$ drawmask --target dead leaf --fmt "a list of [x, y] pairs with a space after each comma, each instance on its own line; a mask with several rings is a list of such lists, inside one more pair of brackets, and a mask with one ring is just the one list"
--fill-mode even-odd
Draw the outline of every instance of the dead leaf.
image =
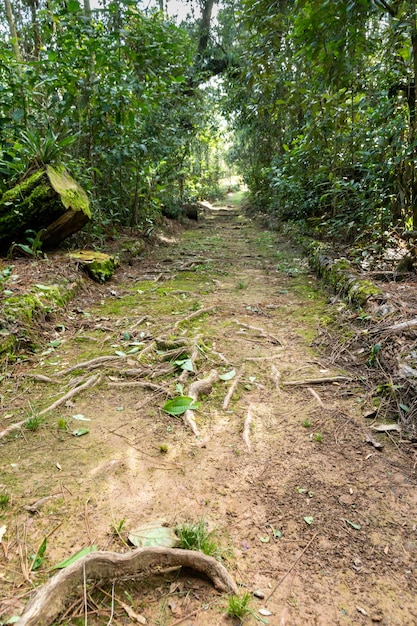
[[363, 608], [359, 606], [357, 606], [356, 609], [359, 612], [363, 615], [366, 616], [368, 616], [368, 615], [367, 611]]
[[367, 434], [366, 435], [366, 442], [370, 444], [376, 448], [377, 449], [382, 450], [384, 446], [383, 444], [374, 439], [371, 435]]
[[142, 615], [136, 613], [130, 606], [123, 603], [120, 603], [123, 609], [127, 614], [130, 619], [139, 624], [145, 625], [147, 622], [146, 618]]
[[263, 616], [269, 616], [273, 615], [273, 613], [267, 609], [263, 608], [262, 608], [257, 612]]
[[2, 540], [5, 533], [6, 533], [7, 527], [8, 526], [4, 525], [0, 527], [0, 545], [2, 542]]
[[401, 432], [402, 430], [400, 425], [396, 423], [387, 424], [379, 423], [381, 424], [377, 424], [370, 426], [370, 428], [378, 432], [393, 432], [391, 431]]

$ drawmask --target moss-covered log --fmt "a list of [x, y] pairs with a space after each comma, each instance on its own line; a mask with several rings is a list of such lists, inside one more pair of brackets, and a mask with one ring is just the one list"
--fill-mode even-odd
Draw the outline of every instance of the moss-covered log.
[[316, 241], [307, 241], [305, 238], [302, 244], [307, 252], [310, 265], [324, 281], [332, 286], [335, 291], [343, 295], [352, 303], [358, 306], [364, 306], [369, 299], [373, 297], [382, 297], [382, 291], [376, 284], [355, 274], [352, 266], [349, 260], [342, 258], [336, 259], [331, 257], [324, 245]]
[[44, 230], [41, 238], [45, 246], [51, 248], [67, 237], [81, 229], [91, 217], [88, 198], [86, 193], [70, 175], [62, 168], [55, 168], [48, 166], [37, 171], [13, 188], [5, 192], [0, 200], [0, 251], [8, 248], [12, 242], [18, 242], [24, 240], [25, 231], [31, 230], [37, 232]]
[[101, 252], [93, 251], [83, 250], [70, 253], [69, 258], [78, 263], [87, 273], [91, 278], [97, 282], [102, 283], [110, 279], [114, 273], [119, 264], [119, 262], [117, 258]]

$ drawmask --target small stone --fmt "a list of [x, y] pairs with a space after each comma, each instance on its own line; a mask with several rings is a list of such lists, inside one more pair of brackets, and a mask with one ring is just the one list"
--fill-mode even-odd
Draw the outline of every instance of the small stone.
[[258, 589], [256, 590], [254, 590], [253, 593], [254, 596], [260, 599], [264, 599], [265, 597], [265, 596], [264, 592]]

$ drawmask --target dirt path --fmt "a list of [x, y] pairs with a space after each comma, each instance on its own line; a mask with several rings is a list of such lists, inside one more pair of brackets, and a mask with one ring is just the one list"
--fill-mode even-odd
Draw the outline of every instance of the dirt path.
[[[224, 562], [242, 589], [265, 596], [250, 600], [254, 614], [245, 618], [245, 624], [296, 625], [380, 624], [404, 626], [416, 624], [417, 490], [414, 462], [387, 437], [382, 452], [365, 441], [370, 428], [361, 415], [365, 393], [355, 381], [287, 387], [290, 380], [347, 375], [332, 368], [310, 345], [328, 314], [326, 298], [293, 249], [274, 234], [261, 230], [231, 207], [209, 211], [196, 229], [181, 234], [177, 241], [156, 250], [152, 258], [120, 273], [115, 281], [74, 301], [49, 337], [50, 345], [31, 362], [6, 371], [2, 392], [3, 414], [1, 428], [37, 413], [95, 374], [101, 374], [100, 382], [48, 413], [36, 430], [17, 430], [1, 441], [0, 492], [11, 497], [0, 511], [0, 526], [6, 525], [0, 556], [1, 617], [20, 612], [31, 590], [27, 578], [36, 583], [45, 579], [45, 569], [94, 542], [100, 549], [127, 550], [114, 530], [115, 526], [126, 541], [126, 531], [162, 518], [172, 525], [202, 521], [215, 530], [225, 553]], [[121, 604], [129, 605], [153, 626], [238, 624], [224, 615], [228, 600], [190, 572], [166, 575], [116, 587], [113, 624], [134, 624]], [[222, 407], [228, 390], [235, 380], [217, 381], [195, 414], [197, 437], [180, 417], [172, 417], [161, 410], [167, 396], [162, 389], [174, 392], [182, 371], [165, 360], [169, 345], [154, 339], [187, 343], [171, 361], [193, 356], [198, 379], [205, 379], [214, 368], [220, 375], [234, 370], [242, 376], [226, 410]], [[93, 608], [87, 624], [109, 624], [111, 603]], [[29, 573], [31, 557], [48, 535], [46, 559], [36, 572]], [[105, 355], [120, 357], [91, 369], [82, 368], [59, 374], [75, 365]], [[66, 624], [84, 624], [83, 599], [73, 602], [73, 614], [79, 606], [81, 618], [67, 619]], [[55, 382], [32, 381], [25, 374], [50, 376]], [[185, 394], [196, 375], [181, 375]], [[88, 427], [88, 434], [73, 437], [72, 431]], [[144, 381], [159, 386], [163, 392], [143, 386]]]

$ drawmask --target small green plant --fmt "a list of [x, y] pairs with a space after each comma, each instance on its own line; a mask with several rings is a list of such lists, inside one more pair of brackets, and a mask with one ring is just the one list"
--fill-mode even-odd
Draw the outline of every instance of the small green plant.
[[159, 446], [159, 450], [161, 454], [166, 454], [168, 451], [168, 445], [166, 444], [160, 444]]
[[57, 421], [57, 426], [59, 430], [63, 430], [64, 431], [68, 430], [68, 423], [66, 419], [64, 418], [59, 418]]
[[238, 290], [242, 290], [247, 289], [248, 285], [243, 281], [239, 279], [236, 286]]
[[312, 424], [310, 420], [308, 419], [307, 419], [302, 422], [302, 426], [305, 428], [310, 428]]
[[198, 550], [207, 555], [217, 558], [221, 558], [221, 550], [214, 531], [208, 531], [206, 523], [201, 519], [197, 524], [186, 523], [176, 527], [175, 531], [180, 541], [180, 547], [184, 549], [194, 550]]
[[43, 420], [43, 417], [39, 415], [34, 415], [26, 420], [24, 424], [24, 425], [27, 430], [34, 431], [38, 430], [39, 427]]
[[27, 230], [25, 233], [27, 243], [13, 243], [9, 250], [8, 255], [9, 259], [11, 257], [15, 249], [27, 255], [35, 258], [43, 256], [42, 250], [41, 249], [43, 244], [42, 240], [42, 236], [46, 229], [42, 229], [38, 232], [31, 230]]
[[8, 505], [10, 500], [10, 496], [8, 494], [2, 493], [4, 494], [0, 494], [0, 509], [4, 509], [7, 508]]
[[379, 352], [381, 348], [381, 344], [375, 344], [372, 348], [368, 359], [366, 363], [367, 367], [374, 367], [377, 365], [378, 361], [378, 352]]
[[250, 593], [246, 591], [242, 596], [233, 595], [229, 596], [227, 611], [228, 616], [237, 618], [241, 620], [248, 616], [253, 614], [253, 610], [251, 609], [249, 605], [251, 597]]
[[314, 440], [317, 442], [321, 443], [323, 441], [323, 437], [321, 433], [315, 433], [314, 436]]

